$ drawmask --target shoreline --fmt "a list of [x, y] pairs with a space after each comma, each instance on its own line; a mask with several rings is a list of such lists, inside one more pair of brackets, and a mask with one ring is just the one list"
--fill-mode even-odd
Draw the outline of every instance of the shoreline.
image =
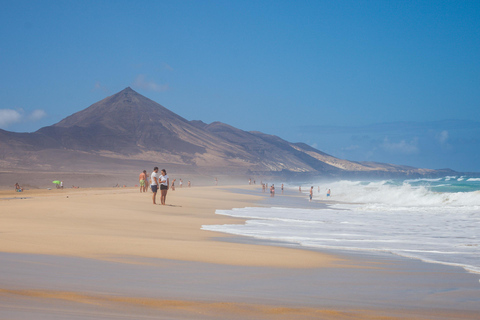
[[[405, 258], [387, 258], [361, 254], [353, 255], [325, 250], [317, 251], [302, 247], [286, 248], [281, 245], [220, 233], [200, 230], [200, 225], [220, 223], [242, 223], [246, 220], [216, 215], [216, 209], [262, 205], [262, 196], [234, 193], [238, 188], [249, 191], [253, 186], [194, 187], [169, 192], [166, 207], [151, 205], [151, 194], [137, 194], [134, 189], [103, 189], [53, 190], [22, 200], [0, 200], [2, 225], [0, 229], [0, 298], [0, 317], [17, 316], [27, 319], [36, 319], [35, 314], [39, 309], [24, 308], [31, 303], [44, 311], [46, 318], [56, 312], [63, 315], [86, 312], [96, 319], [118, 319], [112, 310], [121, 307], [125, 315], [153, 316], [157, 319], [207, 319], [292, 319], [345, 319], [349, 318], [368, 319], [382, 316], [388, 319], [439, 319], [443, 318], [476, 319], [480, 297], [478, 282], [472, 274], [447, 266], [436, 266]], [[32, 233], [21, 231], [30, 224]], [[73, 203], [81, 209], [67, 209]], [[0, 199], [9, 195], [0, 190]], [[26, 207], [36, 212], [23, 212]], [[19, 211], [5, 213], [5, 209]], [[114, 213], [106, 211], [111, 206]]]
[[[410, 260], [414, 260], [429, 264], [438, 264], [446, 267], [459, 268], [468, 273], [480, 276], [480, 272], [468, 265], [431, 260], [421, 258], [412, 256], [399, 254], [391, 251], [373, 250], [367, 249], [359, 250], [336, 248], [330, 248], [309, 246], [305, 246], [291, 242], [279, 240], [267, 239], [258, 238], [254, 236], [245, 236], [226, 233], [232, 236], [238, 237], [238, 242], [243, 243], [253, 243], [257, 242], [294, 248], [309, 250], [341, 256], [370, 256], [374, 257], [378, 256], [397, 257]], [[290, 189], [286, 192], [285, 197], [279, 201], [277, 195], [271, 198], [267, 192], [261, 194], [263, 197], [262, 202], [257, 205], [263, 207], [277, 207], [297, 209], [320, 209], [343, 210], [331, 208], [331, 205], [342, 204], [358, 204], [356, 203], [349, 203], [333, 200], [314, 200], [311, 202], [307, 202], [308, 194], [304, 192], [299, 193]], [[246, 194], [254, 195], [253, 192], [240, 189], [234, 191]], [[247, 220], [263, 220], [260, 218], [244, 218]], [[232, 241], [226, 237], [224, 241]], [[281, 198], [284, 196], [282, 192]], [[229, 217], [235, 216], [225, 215]]]

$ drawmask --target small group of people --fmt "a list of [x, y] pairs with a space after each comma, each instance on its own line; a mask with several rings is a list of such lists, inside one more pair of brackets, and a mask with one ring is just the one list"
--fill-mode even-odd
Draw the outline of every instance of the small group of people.
[[[262, 191], [264, 192], [269, 189], [271, 196], [274, 196], [275, 194], [275, 187], [273, 183], [270, 187], [270, 188], [268, 187], [268, 183], [263, 183], [263, 180], [261, 183], [262, 187]], [[281, 186], [281, 190], [283, 194], [284, 187], [284, 184], [282, 182]]]
[[[315, 187], [311, 186], [309, 194], [309, 201], [312, 201], [313, 195], [313, 188]], [[331, 193], [331, 191], [329, 188], [326, 195], [328, 197], [330, 197]], [[320, 187], [318, 187], [318, 192], [320, 192]], [[299, 188], [301, 188], [300, 186]]]
[[[262, 191], [264, 192], [268, 190], [270, 190], [270, 195], [273, 197], [275, 194], [275, 187], [273, 183], [270, 187], [269, 189], [268, 183], [263, 183], [263, 180], [261, 183], [262, 187]], [[313, 201], [314, 186], [311, 186], [309, 192], [309, 201]], [[326, 196], [329, 197], [331, 196], [331, 191], [329, 188], [326, 193]], [[282, 182], [281, 186], [281, 190], [283, 195], [284, 188], [284, 185]], [[298, 189], [300, 193], [302, 192], [302, 188], [300, 185]], [[318, 187], [318, 191], [320, 194], [320, 187]], [[251, 180], [249, 180], [249, 184], [251, 184]]]
[[166, 198], [168, 189], [170, 184], [168, 175], [167, 174], [165, 169], [160, 170], [160, 173], [158, 167], [154, 167], [153, 171], [150, 177], [150, 186], [153, 193], [152, 200], [153, 198], [153, 204], [156, 204], [156, 195], [159, 188], [160, 190], [160, 195], [161, 193], [160, 199], [161, 205], [165, 205]]
[[18, 181], [15, 185], [15, 191], [18, 192], [23, 192], [23, 187], [21, 187], [18, 183]]

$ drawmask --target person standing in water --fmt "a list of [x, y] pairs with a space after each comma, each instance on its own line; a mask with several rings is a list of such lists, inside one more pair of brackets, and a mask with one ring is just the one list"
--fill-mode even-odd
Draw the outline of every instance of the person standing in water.
[[311, 186], [309, 196], [309, 201], [312, 201], [313, 195], [313, 188], [315, 187]]
[[161, 196], [161, 204], [164, 205], [165, 205], [166, 197], [169, 186], [169, 178], [167, 174], [165, 169], [162, 169], [160, 175], [159, 180]]
[[331, 193], [331, 191], [329, 188], [327, 192], [327, 197], [330, 197]]
[[154, 167], [153, 171], [151, 175], [151, 189], [153, 193], [153, 204], [156, 204], [156, 197], [158, 186], [158, 167]]

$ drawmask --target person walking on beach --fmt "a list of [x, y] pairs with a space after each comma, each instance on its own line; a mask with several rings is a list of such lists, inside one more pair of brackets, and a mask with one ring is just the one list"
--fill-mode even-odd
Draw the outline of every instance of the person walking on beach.
[[313, 188], [314, 188], [312, 185], [310, 190], [309, 197], [309, 201], [312, 201], [313, 195]]
[[169, 178], [167, 174], [165, 169], [162, 169], [160, 175], [159, 180], [161, 196], [161, 204], [164, 205], [165, 205], [166, 197], [169, 186]]
[[180, 178], [179, 183], [180, 188], [182, 188], [183, 184], [183, 180], [181, 179]]
[[175, 183], [176, 179], [173, 179], [171, 187], [172, 191], [175, 191]]
[[156, 197], [158, 186], [158, 167], [154, 167], [153, 171], [151, 175], [151, 189], [153, 193], [153, 204], [156, 204]]
[[145, 191], [146, 177], [146, 170], [143, 170], [143, 171], [139, 176], [140, 192], [145, 192], [146, 190]]
[[327, 192], [327, 197], [330, 197], [331, 193], [331, 191], [329, 188]]

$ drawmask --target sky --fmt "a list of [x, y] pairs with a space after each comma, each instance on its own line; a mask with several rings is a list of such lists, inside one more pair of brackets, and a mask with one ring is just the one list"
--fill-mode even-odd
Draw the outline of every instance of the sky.
[[220, 121], [244, 130], [274, 134], [292, 142], [304, 142], [334, 156], [356, 161], [375, 161], [437, 169], [450, 168], [459, 171], [480, 171], [480, 1], [361, 1], [282, 1], [243, 0], [161, 1], [10, 1], [0, 0], [0, 129], [18, 132], [33, 132], [44, 126], [51, 125], [128, 86], [188, 120]]

